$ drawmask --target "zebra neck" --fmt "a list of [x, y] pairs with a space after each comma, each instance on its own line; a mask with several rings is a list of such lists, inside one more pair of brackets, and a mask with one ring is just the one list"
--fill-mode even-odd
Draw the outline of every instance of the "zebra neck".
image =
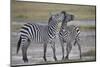
[[48, 25], [48, 34], [50, 37], [52, 39], [56, 37], [57, 28], [58, 24], [56, 23], [57, 24], [53, 23], [55, 24]]
[[67, 22], [62, 22], [60, 30], [65, 29], [66, 25], [67, 27]]

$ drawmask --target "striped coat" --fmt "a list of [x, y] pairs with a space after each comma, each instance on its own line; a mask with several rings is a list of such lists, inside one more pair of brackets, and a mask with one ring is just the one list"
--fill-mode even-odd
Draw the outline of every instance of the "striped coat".
[[62, 59], [64, 59], [64, 47], [64, 43], [66, 43], [66, 57], [65, 58], [69, 59], [68, 58], [70, 51], [71, 53], [72, 46], [72, 42], [74, 42], [74, 45], [77, 44], [80, 52], [80, 59], [81, 57], [81, 49], [80, 45], [78, 41], [80, 40], [79, 37], [80, 32], [79, 27], [72, 25], [69, 26], [66, 24], [74, 19], [74, 16], [70, 14], [68, 14], [65, 12], [63, 12], [65, 16], [65, 17], [62, 23], [59, 33], [59, 37], [62, 49], [62, 55], [63, 53]]
[[43, 57], [46, 62], [46, 50], [48, 42], [49, 43], [53, 45], [51, 45], [53, 52], [53, 57], [56, 61], [57, 59], [55, 53], [56, 52], [55, 47], [55, 41], [57, 29], [58, 23], [63, 21], [64, 17], [64, 13], [62, 12], [58, 13], [57, 13], [53, 15], [49, 18], [48, 25], [43, 25], [32, 23], [28, 23], [23, 26], [20, 31], [20, 36], [17, 47], [17, 54], [18, 52], [21, 44], [22, 48], [22, 50], [23, 60], [24, 62], [28, 62], [27, 53], [27, 49], [29, 45], [31, 42], [32, 41], [37, 42], [35, 43], [40, 43], [44, 45], [44, 56]]

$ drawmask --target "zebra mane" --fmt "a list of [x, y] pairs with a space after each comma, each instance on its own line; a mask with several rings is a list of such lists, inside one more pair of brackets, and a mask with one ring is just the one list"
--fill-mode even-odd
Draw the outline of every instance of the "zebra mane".
[[48, 21], [48, 23], [52, 20], [52, 16], [51, 16]]
[[65, 11], [60, 12], [64, 14], [64, 18], [62, 22], [60, 30], [61, 29], [63, 29], [65, 24], [66, 22], [67, 24], [66, 19], [67, 16], [65, 15], [67, 15]]
[[66, 15], [67, 15], [65, 11], [60, 12], [64, 14], [64, 17], [63, 22], [66, 22]]

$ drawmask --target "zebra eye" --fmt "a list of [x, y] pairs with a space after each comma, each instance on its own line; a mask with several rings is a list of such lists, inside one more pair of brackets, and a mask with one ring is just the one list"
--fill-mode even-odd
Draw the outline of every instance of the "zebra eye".
[[60, 16], [58, 14], [55, 16]]

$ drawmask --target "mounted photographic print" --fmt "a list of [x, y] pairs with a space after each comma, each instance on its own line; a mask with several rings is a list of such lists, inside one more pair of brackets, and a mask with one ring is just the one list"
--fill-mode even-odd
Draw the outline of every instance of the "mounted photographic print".
[[67, 64], [68, 63], [85, 62], [89, 62], [96, 61], [96, 6], [94, 5], [86, 5], [70, 4], [54, 3], [38, 2], [30, 1], [32, 2], [26, 1], [21, 1], [11, 0], [11, 41], [11, 66], [24, 66], [31, 65], [56, 64], [63, 63]]

